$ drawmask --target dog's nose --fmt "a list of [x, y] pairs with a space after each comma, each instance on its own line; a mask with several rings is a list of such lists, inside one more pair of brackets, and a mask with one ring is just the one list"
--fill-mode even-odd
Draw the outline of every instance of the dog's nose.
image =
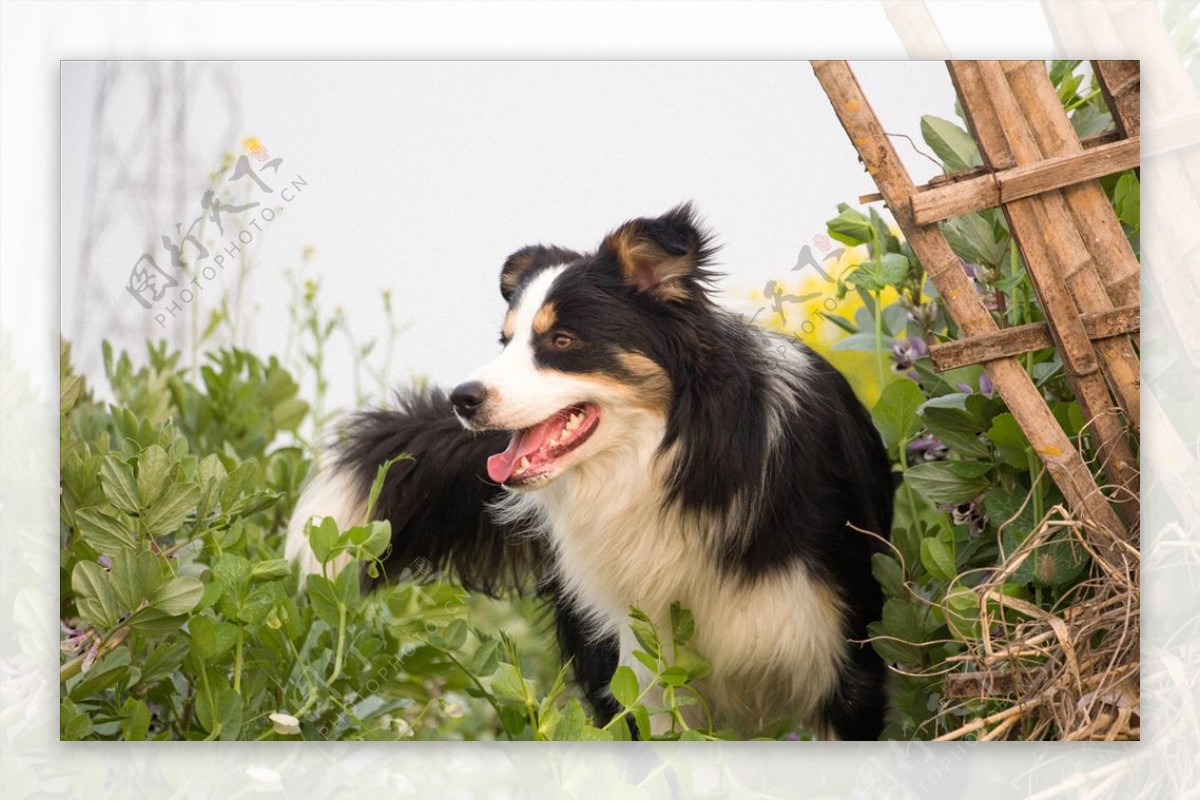
[[476, 381], [470, 381], [459, 385], [451, 392], [450, 399], [458, 414], [464, 417], [471, 417], [484, 402], [487, 396], [487, 389], [483, 383]]

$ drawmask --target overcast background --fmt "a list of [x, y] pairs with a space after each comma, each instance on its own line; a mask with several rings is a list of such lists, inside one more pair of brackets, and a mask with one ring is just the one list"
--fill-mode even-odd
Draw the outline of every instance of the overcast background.
[[[340, 306], [360, 342], [383, 335], [379, 290], [392, 289], [398, 320], [408, 325], [393, 354], [392, 377], [424, 376], [452, 385], [493, 354], [503, 309], [496, 278], [505, 256], [525, 244], [544, 241], [587, 250], [626, 218], [657, 213], [690, 198], [722, 242], [723, 289], [744, 295], [772, 278], [788, 278], [801, 248], [822, 233], [837, 204], [874, 190], [806, 61], [789, 62], [346, 62], [130, 63], [67, 62], [62, 65], [62, 333], [75, 343], [76, 361], [94, 373], [99, 367], [99, 341], [106, 337], [142, 358], [144, 338], [169, 335], [181, 346], [187, 328], [154, 323], [178, 290], [148, 313], [124, 289], [138, 256], [149, 249], [164, 269], [171, 265], [158, 240], [198, 217], [206, 182], [226, 151], [242, 154], [241, 140], [254, 135], [274, 157], [282, 157], [275, 186], [300, 176], [307, 184], [279, 217], [254, 236], [254, 264], [245, 291], [248, 323], [241, 342], [261, 353], [283, 353], [288, 343], [290, 288], [284, 272], [322, 281], [320, 300], [327, 313]], [[920, 115], [953, 116], [954, 93], [942, 62], [853, 62], [853, 67], [888, 131], [919, 139]], [[229, 267], [193, 296], [204, 319], [223, 289], [234, 290], [241, 264], [228, 259]], [[332, 403], [351, 404], [349, 347], [334, 342]], [[893, 141], [918, 183], [938, 170], [904, 139]], [[240, 227], [228, 224], [220, 248], [230, 245]], [[211, 225], [205, 241], [217, 253]]]

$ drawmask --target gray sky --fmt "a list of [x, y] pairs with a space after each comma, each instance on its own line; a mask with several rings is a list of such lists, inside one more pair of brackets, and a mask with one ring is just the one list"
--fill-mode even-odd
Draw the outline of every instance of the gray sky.
[[[259, 352], [283, 352], [288, 326], [286, 268], [322, 281], [321, 299], [327, 312], [340, 305], [361, 341], [383, 334], [379, 291], [391, 288], [400, 320], [410, 326], [397, 343], [391, 375], [423, 374], [450, 385], [494, 354], [503, 305], [497, 289], [498, 268], [509, 253], [533, 241], [593, 249], [605, 232], [630, 217], [657, 214], [683, 200], [693, 200], [724, 246], [718, 258], [725, 289], [745, 293], [772, 278], [786, 278], [801, 248], [824, 229], [837, 204], [873, 190], [807, 62], [777, 62], [240, 62], [224, 69], [189, 67], [189, 84], [162, 88], [165, 146], [153, 132], [145, 65], [129, 66], [110, 87], [105, 137], [97, 138], [95, 104], [101, 65], [71, 61], [62, 66], [62, 327], [84, 363], [94, 365], [101, 335], [140, 354], [143, 337], [163, 332], [124, 290], [131, 267], [153, 240], [198, 216], [207, 173], [243, 136], [254, 135], [281, 163], [278, 183], [300, 176], [308, 184], [257, 237], [246, 296], [253, 312], [249, 344]], [[942, 62], [853, 62], [853, 67], [887, 129], [919, 139], [919, 117], [926, 112], [952, 118], [954, 95]], [[231, 262], [193, 297], [205, 316], [221, 288], [234, 289], [241, 264]], [[351, 402], [348, 350], [338, 341], [332, 352], [335, 405]], [[100, 157], [100, 186], [118, 172], [150, 181], [143, 188], [89, 192], [88, 174]], [[937, 169], [901, 138], [896, 146], [918, 183]], [[80, 276], [84, 236], [91, 226], [94, 241], [90, 276]], [[174, 127], [181, 105], [190, 112], [182, 131]], [[314, 247], [315, 259], [301, 268], [301, 249]], [[189, 157], [171, 144], [183, 134]], [[230, 227], [221, 243], [228, 247], [237, 231]], [[222, 93], [227, 74], [233, 97]], [[109, 216], [95, 223], [97, 207]]]

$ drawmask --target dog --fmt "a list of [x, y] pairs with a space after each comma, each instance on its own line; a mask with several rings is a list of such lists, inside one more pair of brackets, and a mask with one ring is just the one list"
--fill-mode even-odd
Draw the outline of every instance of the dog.
[[[511, 254], [500, 272], [500, 290], [508, 305], [497, 355], [449, 393], [430, 390], [401, 394], [396, 407], [353, 414], [325, 469], [302, 495], [288, 531], [287, 554], [309, 571], [320, 570], [307, 546], [305, 524], [328, 515], [344, 527], [361, 523], [377, 467], [401, 453], [413, 456], [390, 467], [373, 514], [392, 523], [393, 540], [384, 571], [395, 573], [420, 556], [452, 569], [466, 588], [492, 593], [533, 585], [552, 605], [563, 658], [571, 660], [576, 682], [602, 722], [621, 712], [608, 687], [616, 667], [627, 664], [646, 682], [628, 619], [634, 605], [668, 633], [673, 602], [693, 612], [695, 630], [690, 646], [711, 664], [711, 674], [696, 682], [718, 725], [748, 736], [799, 721], [828, 739], [875, 740], [882, 734], [886, 702], [885, 666], [868, 642], [867, 625], [881, 617], [883, 597], [870, 563], [891, 532], [894, 486], [890, 463], [872, 420], [842, 375], [809, 347], [757, 328], [713, 300], [713, 242], [688, 203], [657, 217], [632, 219], [609, 233], [592, 253], [534, 244]], [[657, 715], [643, 739], [670, 724]]]

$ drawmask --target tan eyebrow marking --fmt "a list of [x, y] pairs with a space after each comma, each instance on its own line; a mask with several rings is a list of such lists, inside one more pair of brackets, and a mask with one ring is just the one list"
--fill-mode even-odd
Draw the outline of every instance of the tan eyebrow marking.
[[511, 339], [514, 333], [516, 313], [514, 309], [510, 309], [507, 313], [504, 320], [501, 333], [504, 340], [507, 341]]
[[532, 325], [533, 332], [538, 335], [544, 334], [550, 330], [556, 323], [556, 312], [554, 302], [549, 302], [540, 307], [533, 320]]

